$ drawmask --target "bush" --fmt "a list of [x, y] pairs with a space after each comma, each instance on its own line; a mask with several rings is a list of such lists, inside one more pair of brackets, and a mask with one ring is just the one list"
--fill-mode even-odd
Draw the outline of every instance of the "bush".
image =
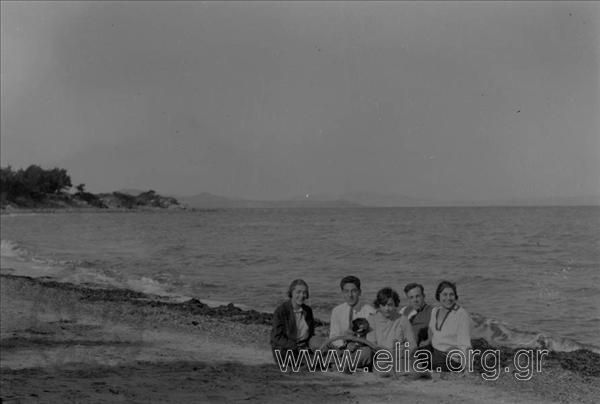
[[31, 206], [36, 202], [40, 202], [46, 199], [48, 195], [57, 195], [61, 193], [72, 186], [70, 177], [65, 169], [55, 168], [50, 170], [46, 170], [36, 165], [30, 165], [27, 169], [15, 171], [9, 166], [0, 169], [0, 178], [1, 200], [3, 205], [13, 202], [20, 205]]

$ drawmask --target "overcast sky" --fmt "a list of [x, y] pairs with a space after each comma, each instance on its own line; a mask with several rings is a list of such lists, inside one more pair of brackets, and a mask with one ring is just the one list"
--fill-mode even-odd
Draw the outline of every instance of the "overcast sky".
[[125, 188], [152, 189], [165, 194], [190, 195], [202, 192], [259, 199], [285, 198], [305, 194], [339, 194], [366, 191], [438, 200], [506, 200], [512, 198], [551, 198], [600, 194], [600, 2], [548, 2], [297, 2], [10, 2], [1, 2], [1, 166], [26, 167], [31, 164], [67, 168], [75, 184], [82, 182], [94, 193]]

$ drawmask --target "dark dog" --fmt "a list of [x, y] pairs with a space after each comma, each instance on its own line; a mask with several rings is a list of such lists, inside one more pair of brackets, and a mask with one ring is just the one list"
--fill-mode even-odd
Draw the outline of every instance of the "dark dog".
[[[364, 318], [357, 318], [352, 321], [352, 328], [353, 336], [360, 338], [366, 339], [367, 335], [371, 329], [368, 321]], [[359, 342], [349, 341], [346, 347], [349, 351], [353, 352], [360, 347], [365, 345]]]
[[368, 321], [364, 318], [357, 318], [352, 321], [352, 331], [356, 337], [362, 338], [366, 338], [367, 335], [370, 330], [370, 326]]

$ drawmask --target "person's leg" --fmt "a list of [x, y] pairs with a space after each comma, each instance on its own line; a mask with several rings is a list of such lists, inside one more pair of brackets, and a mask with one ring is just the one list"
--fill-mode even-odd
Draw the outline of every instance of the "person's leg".
[[[276, 348], [272, 348], [272, 352], [275, 364], [283, 371], [286, 369], [289, 371], [293, 369], [295, 363], [297, 363], [301, 350], [289, 350]], [[305, 364], [300, 364], [302, 368]]]
[[447, 353], [442, 351], [440, 351], [434, 348], [433, 350], [432, 361], [432, 368], [433, 372], [447, 372], [448, 368], [446, 363]]
[[373, 353], [371, 348], [367, 346], [364, 346], [357, 349], [352, 355], [360, 355], [357, 362], [356, 371], [370, 371], [372, 368], [372, 359]]
[[415, 373], [414, 378], [431, 378], [432, 366], [433, 348], [431, 345], [427, 345], [416, 350], [413, 354], [411, 365], [411, 370]]
[[[339, 349], [335, 350], [335, 355], [338, 357], [336, 363], [342, 367], [338, 366], [332, 361], [330, 363], [330, 368], [346, 373], [351, 373], [357, 371], [371, 370], [372, 366], [372, 351], [370, 347], [366, 346], [350, 346], [343, 349]], [[351, 368], [352, 364], [356, 364]]]
[[425, 369], [432, 371], [432, 367], [433, 347], [430, 345], [426, 345], [428, 346], [421, 347], [416, 350], [413, 355], [413, 358], [416, 363], [415, 370], [420, 371], [425, 371]]

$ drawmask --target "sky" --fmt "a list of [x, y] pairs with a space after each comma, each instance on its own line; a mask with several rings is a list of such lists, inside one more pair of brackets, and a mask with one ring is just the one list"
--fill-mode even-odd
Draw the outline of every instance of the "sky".
[[595, 2], [218, 2], [49, 2], [1, 2], [1, 164], [18, 169], [34, 164], [67, 169], [75, 185], [83, 182], [90, 192], [106, 192], [124, 188], [149, 189], [171, 195], [194, 195], [202, 192], [254, 199], [284, 199], [302, 195], [341, 195], [357, 192], [392, 194], [437, 201], [486, 201], [531, 198], [558, 198], [600, 195], [600, 4]]

